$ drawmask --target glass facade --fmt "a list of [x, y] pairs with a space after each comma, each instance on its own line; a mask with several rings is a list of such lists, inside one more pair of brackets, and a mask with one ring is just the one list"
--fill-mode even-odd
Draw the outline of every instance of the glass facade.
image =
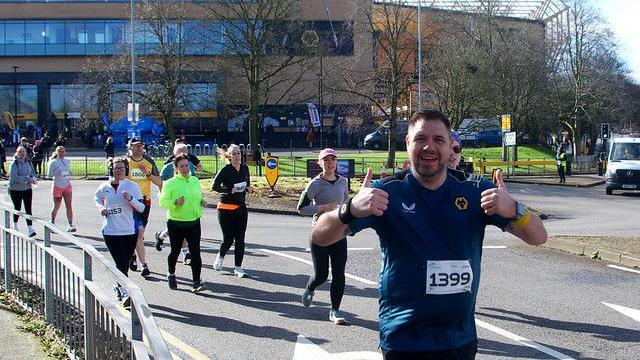
[[[26, 120], [37, 120], [37, 106], [38, 102], [37, 89], [37, 85], [20, 85], [17, 87], [18, 105], [18, 114]], [[14, 113], [15, 105], [15, 98], [16, 90], [13, 85], [0, 85], [0, 114], [3, 114], [8, 111]]]
[[[179, 90], [179, 94], [177, 100], [176, 112], [190, 112], [201, 113], [215, 111], [217, 110], [217, 84], [213, 83], [192, 83], [188, 84], [183, 84]], [[114, 84], [111, 89], [110, 96], [110, 108], [112, 114], [124, 114], [131, 99], [131, 84]], [[151, 96], [156, 85], [151, 84], [136, 84], [136, 92], [145, 93]], [[141, 115], [149, 114], [151, 110], [151, 106], [145, 102], [145, 98], [138, 95], [136, 101], [140, 103], [140, 111]]]
[[96, 86], [92, 84], [53, 84], [49, 86], [50, 102], [50, 111], [57, 113], [98, 113], [98, 92]]
[[[122, 52], [129, 48], [130, 36], [128, 20], [42, 20], [0, 21], [0, 56], [65, 56], [114, 55]], [[204, 23], [195, 20], [182, 23], [168, 23], [161, 29], [154, 28], [149, 24], [139, 24], [135, 30], [136, 49], [139, 55], [152, 55], [160, 53], [160, 36], [166, 45], [176, 47], [180, 44], [184, 44], [184, 55], [220, 55], [226, 53], [247, 52], [245, 42], [241, 34], [245, 31], [241, 23], [226, 24], [220, 22]], [[340, 56], [348, 56], [353, 54], [353, 33], [350, 22], [333, 22], [333, 29], [327, 21], [313, 21], [293, 26], [289, 23], [265, 24], [268, 29], [268, 42], [265, 46], [265, 53], [286, 53], [303, 55], [308, 52], [301, 43], [302, 34], [309, 29], [315, 31], [327, 55]], [[183, 51], [171, 50], [175, 55]]]

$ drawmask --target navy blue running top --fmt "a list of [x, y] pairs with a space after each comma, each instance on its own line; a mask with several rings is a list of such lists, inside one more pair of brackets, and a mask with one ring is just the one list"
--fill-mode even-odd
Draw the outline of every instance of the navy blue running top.
[[[350, 231], [354, 234], [365, 228], [373, 228], [379, 236], [383, 263], [380, 274], [379, 304], [380, 345], [384, 350], [401, 351], [436, 351], [456, 348], [477, 340], [474, 317], [474, 309], [479, 285], [483, 239], [486, 225], [492, 224], [504, 229], [511, 220], [496, 215], [488, 217], [481, 207], [481, 193], [485, 190], [496, 187], [493, 183], [479, 176], [449, 169], [446, 179], [441, 187], [433, 191], [421, 186], [409, 169], [373, 183], [372, 186], [386, 191], [390, 195], [388, 208], [381, 217], [372, 216], [355, 220], [350, 226]], [[472, 276], [456, 274], [454, 270], [429, 276], [427, 262], [450, 261], [470, 262]], [[466, 279], [471, 285], [470, 289], [453, 293], [439, 294], [427, 293], [428, 284], [434, 287], [462, 283]]]

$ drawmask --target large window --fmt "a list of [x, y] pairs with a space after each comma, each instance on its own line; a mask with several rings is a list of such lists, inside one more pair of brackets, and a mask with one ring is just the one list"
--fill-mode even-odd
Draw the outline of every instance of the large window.
[[61, 84], [59, 85], [50, 85], [50, 110], [55, 113], [78, 113], [97, 112], [97, 89], [95, 85], [89, 84]]
[[26, 120], [37, 120], [37, 106], [38, 102], [37, 95], [37, 85], [20, 85], [16, 88], [12, 85], [0, 85], [0, 114], [8, 111], [13, 113], [15, 108], [15, 95], [17, 89], [18, 105], [18, 113], [20, 117]]
[[[130, 40], [129, 21], [124, 20], [52, 20], [0, 21], [0, 56], [65, 56], [114, 55], [128, 50]], [[220, 55], [226, 53], [248, 53], [249, 49], [244, 36], [245, 24], [241, 22], [225, 23], [218, 21], [207, 23], [194, 20], [181, 23], [175, 22], [167, 22], [161, 31], [148, 23], [139, 23], [135, 29], [135, 37], [136, 49], [140, 55], [153, 55], [161, 52], [159, 35], [163, 37], [163, 45], [172, 47], [167, 52], [175, 54], [198, 55]], [[305, 32], [312, 31], [317, 35], [318, 41], [327, 56], [347, 56], [353, 54], [353, 31], [349, 22], [314, 21], [297, 23], [262, 23], [256, 31], [267, 31], [267, 40], [263, 46], [263, 51], [268, 54], [289, 53], [295, 55], [310, 55], [309, 46], [302, 44], [302, 37]]]

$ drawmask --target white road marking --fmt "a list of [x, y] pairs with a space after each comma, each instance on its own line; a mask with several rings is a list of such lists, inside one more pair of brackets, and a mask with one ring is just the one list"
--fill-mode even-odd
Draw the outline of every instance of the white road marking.
[[602, 304], [613, 309], [634, 320], [640, 322], [640, 310], [638, 310], [618, 305], [605, 302], [602, 302]]
[[476, 325], [490, 331], [510, 339], [525, 346], [533, 348], [537, 350], [553, 357], [557, 359], [564, 360], [575, 360], [575, 359], [542, 345], [535, 342], [527, 338], [518, 335], [485, 322], [476, 318]]
[[323, 360], [382, 360], [382, 355], [377, 352], [365, 351], [347, 352], [343, 353], [331, 354], [301, 335], [298, 335], [296, 345], [294, 351], [293, 360], [309, 360], [307, 359]]
[[483, 246], [483, 249], [505, 249], [508, 247], [506, 246], [496, 246], [486, 245], [488, 246]]
[[[257, 249], [260, 251], [279, 256], [283, 257], [309, 265], [313, 266], [313, 262], [301, 258], [284, 253], [276, 251], [265, 249]], [[358, 276], [347, 273], [345, 273], [345, 277], [361, 282], [365, 284], [378, 287], [378, 283], [369, 280]]]
[[[476, 319], [476, 324], [485, 329], [506, 337], [526, 346], [530, 347], [560, 360], [575, 360], [575, 359], [528, 339], [480, 320]], [[275, 255], [284, 257], [310, 265], [313, 265], [310, 261], [287, 254], [276, 251], [265, 249], [258, 249], [261, 251]], [[370, 285], [377, 285], [379, 284], [353, 275], [347, 274], [345, 276], [355, 280], [357, 280]], [[311, 351], [309, 343], [315, 345], [299, 334], [298, 339], [303, 338], [303, 344], [307, 350]], [[303, 357], [296, 357], [294, 352], [294, 360], [303, 359]], [[304, 359], [311, 358], [318, 358], [316, 357], [309, 356]], [[324, 356], [326, 357], [328, 353], [324, 352]], [[312, 350], [317, 352], [317, 348]], [[304, 343], [305, 340], [308, 343]]]
[[[375, 249], [373, 248], [361, 248], [356, 247], [352, 248], [349, 248], [346, 250], [351, 251], [371, 251]], [[306, 253], [307, 252], [310, 252], [310, 248], [305, 248]]]
[[609, 264], [608, 267], [612, 268], [629, 272], [633, 273], [640, 274], [640, 271], [638, 270], [631, 269], [629, 268], [616, 265]]

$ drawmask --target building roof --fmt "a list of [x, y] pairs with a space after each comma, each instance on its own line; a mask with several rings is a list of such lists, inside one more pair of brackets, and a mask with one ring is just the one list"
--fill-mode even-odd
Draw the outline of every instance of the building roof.
[[500, 0], [492, 1], [482, 0], [375, 0], [376, 3], [395, 2], [402, 1], [408, 6], [417, 6], [420, 1], [422, 6], [427, 7], [452, 11], [458, 11], [470, 13], [477, 13], [490, 14], [494, 16], [503, 16], [508, 17], [523, 18], [531, 20], [545, 21], [556, 16], [566, 10], [567, 7], [563, 0]]

